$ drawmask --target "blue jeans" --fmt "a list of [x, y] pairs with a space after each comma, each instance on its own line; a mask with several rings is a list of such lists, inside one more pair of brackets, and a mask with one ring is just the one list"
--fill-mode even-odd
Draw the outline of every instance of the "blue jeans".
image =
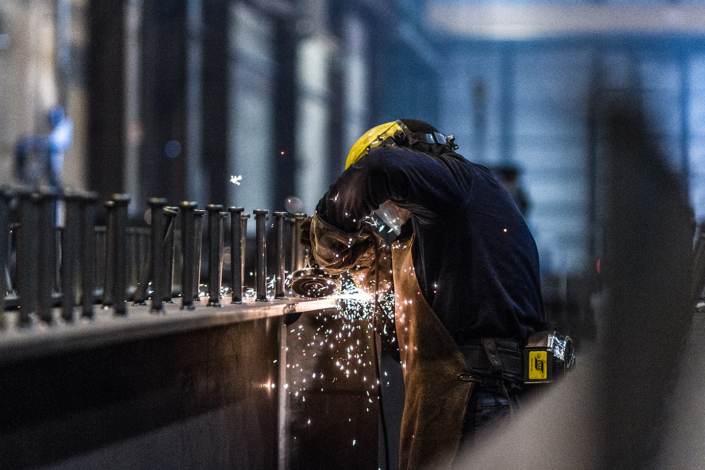
[[508, 420], [513, 410], [510, 406], [510, 402], [515, 411], [519, 408], [519, 398], [522, 391], [516, 390], [509, 393], [509, 401], [499, 391], [477, 388], [473, 392], [466, 410], [461, 442], [461, 449], [465, 449], [473, 444], [487, 433], [493, 430], [499, 422]]

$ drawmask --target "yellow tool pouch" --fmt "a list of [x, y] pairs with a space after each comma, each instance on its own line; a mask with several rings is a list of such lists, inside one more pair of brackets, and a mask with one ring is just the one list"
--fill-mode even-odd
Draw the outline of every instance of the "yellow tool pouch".
[[533, 333], [528, 339], [522, 351], [524, 364], [524, 384], [550, 383], [560, 378], [570, 371], [575, 364], [575, 350], [570, 336], [562, 336], [555, 332], [547, 331]]

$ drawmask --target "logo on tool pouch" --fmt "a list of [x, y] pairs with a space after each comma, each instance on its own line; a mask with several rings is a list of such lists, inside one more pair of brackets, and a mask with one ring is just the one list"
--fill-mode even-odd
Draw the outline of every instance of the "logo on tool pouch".
[[531, 351], [529, 354], [529, 380], [541, 380], [547, 378], [547, 351]]

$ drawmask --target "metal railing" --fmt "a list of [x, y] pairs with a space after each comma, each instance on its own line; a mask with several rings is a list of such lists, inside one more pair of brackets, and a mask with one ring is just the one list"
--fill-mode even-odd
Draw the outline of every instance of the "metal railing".
[[[104, 203], [106, 225], [96, 225], [98, 199], [95, 193], [70, 191], [59, 193], [50, 189], [31, 190], [2, 187], [0, 191], [0, 248], [0, 292], [5, 294], [0, 306], [0, 318], [3, 329], [9, 327], [7, 310], [17, 311], [15, 324], [21, 329], [39, 323], [49, 325], [57, 321], [72, 323], [77, 317], [94, 318], [96, 306], [113, 311], [115, 316], [127, 316], [130, 306], [149, 305], [151, 313], [164, 312], [164, 303], [180, 297], [182, 309], [194, 309], [203, 295], [201, 280], [205, 283], [208, 306], [218, 308], [228, 292], [231, 304], [240, 304], [249, 293], [257, 302], [284, 298], [292, 294], [285, 289], [285, 274], [303, 267], [304, 255], [299, 233], [306, 214], [273, 213], [273, 229], [267, 234], [267, 210], [255, 210], [254, 259], [248, 259], [247, 223], [250, 215], [244, 213], [244, 208], [210, 204], [200, 211], [195, 202], [185, 201], [174, 207], [164, 198], [149, 199], [150, 228], [129, 226], [128, 211], [129, 195], [117, 193]], [[248, 261], [254, 261], [254, 284], [251, 289], [245, 285], [245, 267]], [[223, 285], [224, 261], [229, 261], [229, 291]], [[56, 222], [57, 205], [60, 201], [64, 223], [59, 227]], [[224, 257], [226, 239], [230, 244], [229, 260]], [[206, 261], [207, 269], [202, 272], [202, 261]], [[272, 258], [268, 274], [268, 255]], [[268, 235], [272, 242], [268, 253]]]

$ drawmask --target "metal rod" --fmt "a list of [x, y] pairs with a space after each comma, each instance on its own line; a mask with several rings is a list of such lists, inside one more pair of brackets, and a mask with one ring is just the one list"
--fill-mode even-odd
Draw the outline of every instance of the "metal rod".
[[285, 217], [286, 229], [286, 233], [288, 236], [288, 241], [287, 262], [288, 272], [291, 273], [295, 270], [296, 256], [296, 242], [295, 219], [292, 217]]
[[[147, 259], [142, 267], [133, 297], [133, 305], [139, 305], [143, 306], [147, 304], [148, 290], [150, 281], [152, 278], [152, 262], [151, 247], [148, 245], [147, 252]], [[150, 241], [151, 239], [151, 231], [150, 233]]]
[[68, 322], [74, 321], [74, 310], [76, 303], [76, 280], [77, 268], [80, 261], [80, 249], [78, 244], [80, 235], [80, 209], [81, 200], [78, 194], [74, 193], [64, 193], [65, 219], [61, 242], [61, 276], [62, 307], [61, 314], [63, 319]]
[[303, 222], [307, 217], [307, 215], [302, 213], [297, 213], [293, 215], [295, 219], [294, 236], [294, 244], [292, 248], [295, 254], [295, 263], [292, 268], [292, 272], [303, 268], [305, 255], [303, 245], [301, 245], [301, 238], [302, 226]]
[[195, 286], [194, 291], [194, 300], [200, 300], [200, 284], [202, 263], [203, 219], [206, 210], [194, 210], [195, 222], [195, 231], [194, 235], [195, 241], [195, 250], [196, 262], [194, 267], [195, 273], [194, 279], [193, 281]]
[[138, 229], [135, 227], [127, 227], [128, 255], [128, 286], [136, 286], [139, 282], [139, 276], [140, 272], [138, 267], [139, 265], [138, 249], [139, 238]]
[[96, 286], [104, 286], [105, 268], [105, 254], [107, 247], [107, 226], [95, 226], [94, 233], [96, 248]]
[[284, 229], [286, 212], [273, 212], [274, 219], [275, 241], [275, 298], [279, 299], [285, 297], [284, 283], [285, 275], [285, 264], [284, 241]]
[[127, 247], [128, 249], [126, 234], [128, 219], [128, 207], [130, 200], [129, 194], [114, 194], [112, 197], [116, 207], [115, 218], [115, 268], [114, 291], [114, 306], [116, 315], [127, 315]]
[[267, 301], [266, 276], [266, 220], [267, 210], [254, 210], [256, 226], [256, 232], [255, 251], [256, 255], [255, 262], [255, 279], [256, 301]]
[[148, 264], [150, 257], [149, 247], [150, 245], [151, 232], [149, 228], [138, 228], [138, 270], [138, 276], [140, 275]]
[[38, 248], [37, 244], [38, 212], [35, 200], [36, 195], [27, 191], [19, 192], [19, 233], [17, 251], [18, 291], [20, 304], [18, 319], [18, 326], [26, 327], [31, 324], [32, 316], [37, 310], [37, 282]]
[[104, 204], [107, 211], [106, 224], [106, 230], [104, 251], [103, 276], [103, 286], [102, 305], [104, 309], [113, 306], [114, 302], [115, 266], [115, 253], [116, 237], [115, 230], [116, 206], [114, 201], [110, 200]]
[[[151, 238], [151, 229], [148, 229], [146, 234], [147, 238], [147, 246], [144, 250], [146, 253], [146, 260], [143, 264], [139, 279], [133, 298], [133, 305], [147, 305], [146, 301], [149, 295], [148, 291], [149, 289], [150, 281], [152, 282], [153, 292], [154, 294], [154, 280], [153, 267], [152, 250], [150, 242]], [[166, 223], [162, 223], [164, 231], [162, 235], [162, 246], [163, 248], [170, 228]]]
[[219, 281], [221, 296], [222, 298], [223, 286], [223, 268], [225, 260], [224, 248], [225, 244], [225, 227], [228, 216], [228, 212], [223, 210], [220, 214], [221, 220], [219, 225], [220, 231], [220, 235], [221, 255], [220, 260]]
[[5, 308], [5, 300], [6, 294], [10, 286], [7, 278], [10, 255], [10, 238], [11, 234], [10, 217], [11, 210], [10, 205], [13, 198], [13, 194], [7, 186], [0, 186], [0, 328], [4, 329], [6, 327]]
[[242, 213], [245, 209], [241, 207], [229, 207], [228, 211], [231, 215], [231, 229], [230, 233], [231, 253], [231, 287], [232, 299], [231, 303], [236, 304], [242, 303], [242, 282], [243, 264], [242, 241]]
[[148, 202], [151, 212], [151, 241], [150, 246], [151, 252], [152, 282], [153, 290], [151, 298], [151, 311], [157, 313], [163, 313], [163, 295], [165, 278], [163, 266], [164, 256], [163, 245], [164, 237], [165, 223], [163, 211], [167, 204], [167, 200], [162, 198], [151, 198]]
[[166, 207], [164, 213], [167, 219], [166, 227], [166, 231], [164, 239], [164, 257], [165, 279], [165, 289], [163, 292], [163, 298], [164, 302], [171, 303], [172, 301], [174, 270], [174, 254], [175, 234], [176, 218], [178, 214], [178, 208]]
[[96, 193], [85, 193], [80, 200], [80, 224], [81, 258], [80, 262], [81, 268], [81, 304], [82, 308], [81, 316], [87, 318], [92, 318], [94, 315], [93, 305], [95, 301], [95, 296], [94, 291], [96, 283], [96, 247], [95, 224], [95, 207], [98, 197]]
[[222, 271], [222, 219], [221, 217], [222, 205], [216, 204], [210, 204], [205, 208], [208, 213], [209, 253], [209, 278], [208, 282], [209, 296], [208, 306], [218, 307], [222, 306], [219, 301], [221, 288], [220, 281], [220, 274]]
[[[54, 276], [54, 283], [53, 288], [55, 292], [61, 292], [61, 276], [60, 269], [62, 245], [63, 227], [55, 226], [53, 232], [51, 239], [51, 243], [53, 244], [55, 257]], [[54, 208], [54, 215], [56, 216], [56, 209], [64, 204], [57, 203]], [[54, 223], [56, 224], [59, 217], [55, 217]]]
[[242, 266], [242, 274], [243, 290], [245, 287], [245, 270], [247, 258], [248, 248], [248, 236], [247, 229], [248, 219], [250, 218], [250, 214], [243, 214], [241, 217], [242, 228], [241, 239]]
[[36, 200], [38, 215], [37, 245], [38, 253], [37, 306], [37, 315], [42, 322], [49, 324], [53, 323], [53, 314], [52, 316], [56, 252], [55, 225], [57, 192], [50, 189], [42, 189]]
[[193, 303], [194, 298], [195, 256], [196, 250], [195, 241], [195, 214], [196, 202], [185, 201], [180, 204], [182, 228], [181, 232], [182, 240], [181, 244], [183, 260], [181, 285], [182, 287], [182, 309], [187, 309], [191, 310], [195, 308]]

